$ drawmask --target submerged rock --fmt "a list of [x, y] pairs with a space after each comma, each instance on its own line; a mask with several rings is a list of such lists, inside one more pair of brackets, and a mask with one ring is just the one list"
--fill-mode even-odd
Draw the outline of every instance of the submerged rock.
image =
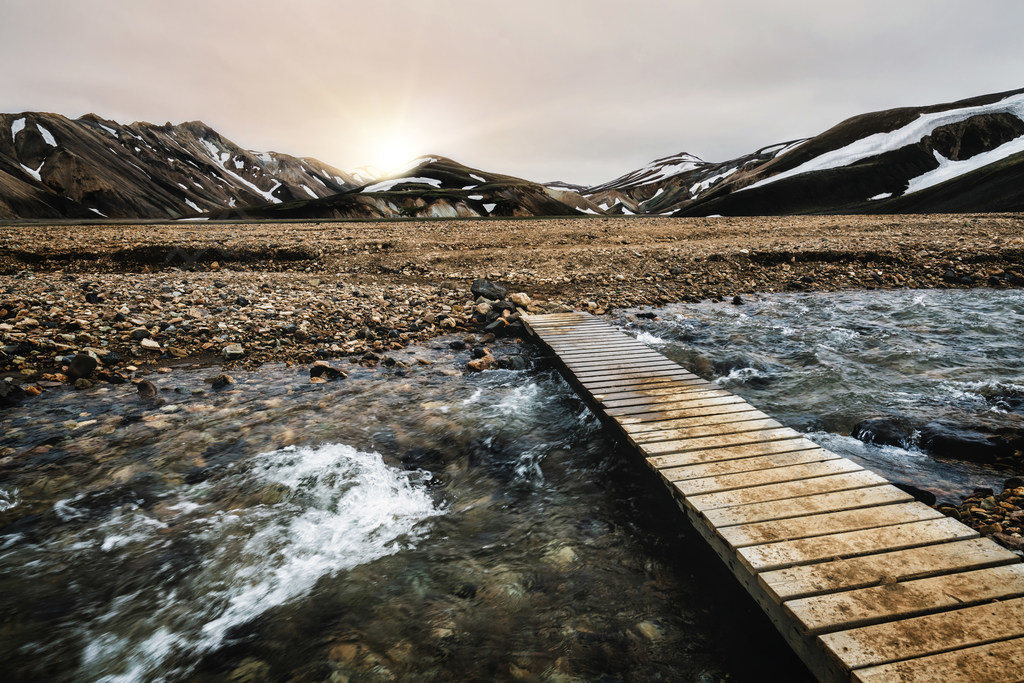
[[920, 444], [923, 449], [936, 456], [982, 462], [994, 462], [1000, 454], [999, 446], [993, 439], [994, 435], [970, 428], [939, 421], [927, 423], [920, 431]]
[[338, 369], [331, 366], [325, 361], [316, 361], [310, 369], [310, 379], [321, 379], [325, 381], [330, 381], [347, 378], [347, 374]]
[[158, 389], [151, 381], [144, 379], [138, 382], [136, 386], [139, 398], [145, 401], [150, 401], [155, 400], [158, 395]]
[[912, 427], [895, 418], [880, 417], [865, 419], [855, 425], [851, 431], [851, 436], [865, 443], [880, 445], [896, 446], [906, 448], [911, 444], [914, 431]]

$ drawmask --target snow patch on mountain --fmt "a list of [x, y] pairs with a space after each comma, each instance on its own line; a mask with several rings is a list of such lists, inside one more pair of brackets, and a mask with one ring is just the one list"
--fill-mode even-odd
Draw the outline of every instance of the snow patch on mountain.
[[52, 147], [58, 147], [56, 140], [50, 131], [46, 129], [41, 125], [37, 123], [36, 126], [43, 138], [46, 143]]
[[400, 184], [413, 184], [430, 185], [436, 188], [440, 188], [442, 181], [438, 179], [421, 177], [404, 177], [400, 178], [390, 179], [376, 184], [365, 187], [361, 192], [381, 192], [388, 191]]
[[1021, 136], [990, 151], [981, 153], [967, 159], [958, 161], [945, 158], [938, 151], [933, 152], [936, 159], [939, 163], [939, 167], [935, 169], [910, 180], [905, 194], [916, 192], [933, 186], [979, 169], [985, 166], [1003, 160], [1015, 154], [1024, 152], [1024, 136]]
[[748, 186], [744, 190], [761, 187], [774, 182], [806, 173], [844, 167], [888, 151], [919, 143], [938, 127], [959, 123], [978, 115], [1003, 113], [1015, 115], [1024, 121], [1024, 94], [1018, 94], [990, 104], [923, 114], [913, 121], [894, 131], [869, 135], [841, 148], [824, 153], [794, 168], [775, 175]]

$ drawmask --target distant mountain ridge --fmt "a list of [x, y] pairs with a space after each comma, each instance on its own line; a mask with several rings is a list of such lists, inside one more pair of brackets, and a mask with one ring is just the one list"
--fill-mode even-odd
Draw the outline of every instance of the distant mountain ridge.
[[305, 199], [273, 205], [219, 210], [210, 215], [216, 219], [231, 219], [394, 218], [398, 217], [443, 218], [557, 216], [603, 213], [592, 202], [574, 191], [549, 187], [518, 178], [467, 167], [447, 158], [435, 155], [417, 158], [402, 169], [363, 185], [322, 199]]
[[91, 114], [72, 120], [54, 113], [0, 114], [0, 218], [177, 218], [201, 215], [221, 207], [283, 202], [302, 197], [325, 197], [361, 184], [349, 174], [312, 158], [300, 158], [274, 152], [256, 152], [243, 149], [201, 122], [158, 125], [142, 122], [123, 125]]
[[90, 114], [74, 120], [45, 113], [0, 114], [0, 219], [175, 218], [272, 219], [614, 215], [681, 216], [1024, 211], [1024, 93], [1023, 89], [937, 105], [892, 109], [853, 117], [814, 137], [774, 144], [726, 162], [708, 162], [686, 152], [665, 157], [610, 181], [589, 187], [567, 182], [540, 183], [473, 168], [441, 156], [420, 157], [398, 172], [385, 174], [370, 166], [345, 172], [312, 158], [244, 150], [201, 122], [158, 125], [142, 122], [123, 125]]
[[770, 146], [726, 163], [710, 164], [685, 154], [667, 158], [609, 183], [583, 190], [583, 194], [601, 206], [606, 198], [629, 196], [643, 212], [683, 216], [733, 215], [856, 214], [1011, 211], [1024, 211], [1024, 93], [1023, 89], [925, 107], [895, 109], [855, 116], [812, 138]]

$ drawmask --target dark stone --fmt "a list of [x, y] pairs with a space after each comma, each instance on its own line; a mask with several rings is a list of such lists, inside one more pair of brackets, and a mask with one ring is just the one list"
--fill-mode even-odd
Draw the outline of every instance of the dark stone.
[[27, 394], [21, 386], [0, 379], [0, 408], [10, 407], [27, 398]]
[[893, 485], [914, 497], [918, 501], [930, 506], [936, 504], [937, 497], [931, 492], [906, 483], [893, 482]]
[[972, 285], [974, 281], [972, 277], [968, 275], [964, 275], [959, 278], [959, 283], [967, 285]]
[[446, 457], [445, 453], [437, 449], [418, 447], [414, 447], [401, 455], [400, 458], [402, 464], [405, 469], [413, 470], [418, 469], [441, 469], [445, 465]]
[[127, 319], [126, 315], [120, 312], [119, 312], [114, 315], [113, 320], [115, 322], [123, 322]]
[[246, 298], [240, 295], [235, 299], [235, 304], [240, 307], [245, 307], [250, 305], [250, 301]]
[[479, 297], [481, 296], [491, 300], [500, 300], [505, 298], [508, 293], [508, 289], [504, 286], [486, 279], [476, 279], [471, 286], [471, 291], [474, 296]]
[[464, 341], [458, 340], [454, 340], [449, 343], [448, 346], [450, 349], [459, 351], [467, 349], [467, 345]]
[[229, 386], [235, 384], [235, 380], [228, 374], [223, 373], [213, 378], [211, 384], [213, 389], [219, 390]]
[[158, 389], [151, 381], [144, 379], [137, 384], [137, 389], [140, 399], [147, 401], [154, 400], [158, 394]]
[[73, 381], [83, 378], [89, 378], [98, 365], [97, 359], [88, 354], [80, 353], [73, 358], [69, 364], [67, 374], [69, 379]]
[[1015, 476], [1009, 478], [1005, 480], [1004, 485], [1004, 489], [1013, 489], [1017, 488], [1024, 487], [1024, 477]]
[[737, 306], [742, 305], [745, 303], [741, 296], [737, 295], [735, 296], [734, 296], [732, 300], [732, 304]]
[[855, 425], [851, 431], [851, 436], [863, 442], [871, 444], [896, 446], [906, 448], [911, 444], [913, 433], [913, 428], [892, 418], [881, 417], [865, 419]]
[[508, 324], [503, 318], [498, 318], [485, 326], [485, 331], [494, 334], [497, 338], [505, 335], [506, 328], [508, 328]]
[[977, 487], [972, 490], [971, 497], [986, 498], [994, 495], [994, 490], [989, 487]]
[[212, 465], [214, 466], [202, 467], [196, 467], [189, 470], [185, 475], [184, 479], [186, 484], [196, 484], [205, 481], [213, 474], [223, 466], [220, 465]]
[[475, 359], [484, 357], [491, 354], [487, 348], [480, 346], [476, 346], [471, 351], [471, 356]]
[[954, 269], [950, 268], [942, 274], [942, 279], [947, 282], [954, 283], [958, 281], [959, 277]]
[[124, 358], [116, 352], [112, 351], [101, 357], [102, 362], [106, 365], [114, 365], [123, 362]]
[[499, 368], [520, 371], [528, 369], [529, 365], [527, 359], [521, 355], [516, 354], [500, 358], [498, 361]]
[[1000, 450], [987, 434], [968, 427], [962, 427], [942, 422], [936, 421], [926, 424], [920, 431], [920, 444], [923, 449], [936, 456], [981, 462], [993, 462], [998, 456]]
[[492, 311], [496, 311], [500, 316], [502, 311], [508, 310], [511, 313], [515, 313], [517, 309], [513, 303], [506, 301], [496, 301], [492, 306]]
[[90, 291], [85, 294], [85, 299], [87, 303], [92, 304], [96, 304], [100, 303], [104, 300], [97, 292]]
[[122, 384], [126, 382], [125, 376], [116, 372], [104, 371], [96, 372], [96, 377], [98, 380], [112, 384]]
[[150, 333], [147, 329], [143, 328], [139, 328], [132, 331], [130, 335], [131, 339], [135, 341], [140, 341], [144, 339], [150, 338]]

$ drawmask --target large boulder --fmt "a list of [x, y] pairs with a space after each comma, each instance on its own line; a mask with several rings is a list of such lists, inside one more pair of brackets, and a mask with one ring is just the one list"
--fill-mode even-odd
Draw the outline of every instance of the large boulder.
[[920, 429], [920, 446], [931, 454], [942, 457], [979, 462], [994, 462], [1001, 454], [1002, 449], [997, 436], [974, 428], [934, 420]]
[[471, 286], [471, 291], [474, 296], [479, 297], [483, 297], [492, 301], [503, 300], [508, 294], [508, 289], [504, 286], [486, 279], [481, 278], [474, 281]]

